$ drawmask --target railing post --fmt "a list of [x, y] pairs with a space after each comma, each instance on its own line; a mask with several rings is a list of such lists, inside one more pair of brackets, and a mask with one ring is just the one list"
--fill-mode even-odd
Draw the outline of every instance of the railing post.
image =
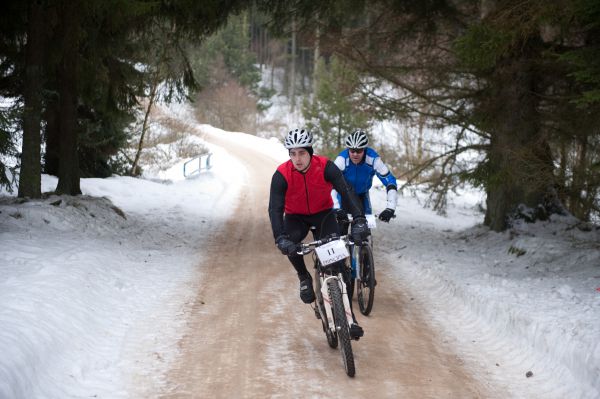
[[[201, 156], [194, 157], [194, 158], [188, 161], [183, 164], [183, 174], [186, 178], [195, 174], [199, 174], [203, 168], [202, 165], [202, 159], [204, 156], [206, 160], [205, 163], [204, 169], [209, 169], [212, 167], [211, 162], [212, 153], [208, 153], [208, 154]], [[188, 172], [188, 164], [192, 163], [197, 160], [198, 161], [198, 165], [197, 169], [193, 170], [189, 173]]]

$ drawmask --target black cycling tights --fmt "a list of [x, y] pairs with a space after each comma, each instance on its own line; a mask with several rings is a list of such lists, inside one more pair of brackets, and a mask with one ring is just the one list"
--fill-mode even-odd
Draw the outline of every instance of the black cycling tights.
[[[334, 234], [339, 235], [339, 228], [335, 214], [332, 210], [327, 210], [311, 215], [303, 215], [293, 214], [284, 216], [284, 227], [285, 231], [293, 242], [299, 243], [307, 236], [311, 226], [315, 226], [314, 235], [314, 240]], [[306, 267], [303, 256], [299, 255], [288, 256], [288, 257], [296, 271], [300, 280], [302, 280], [310, 275]], [[332, 264], [332, 267], [337, 267], [337, 270], [342, 270], [346, 285], [349, 285], [349, 281], [350, 275], [344, 269], [344, 260]]]

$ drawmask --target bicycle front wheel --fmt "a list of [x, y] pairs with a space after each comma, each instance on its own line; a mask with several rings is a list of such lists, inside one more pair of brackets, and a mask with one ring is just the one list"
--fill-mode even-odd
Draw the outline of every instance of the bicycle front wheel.
[[357, 299], [361, 313], [364, 315], [368, 315], [371, 313], [374, 301], [375, 283], [375, 271], [372, 252], [370, 246], [366, 245], [361, 247], [359, 255], [360, 271], [360, 279], [357, 283]]
[[330, 279], [328, 282], [328, 287], [331, 300], [334, 319], [336, 327], [338, 332], [337, 335], [344, 365], [346, 373], [349, 377], [354, 377], [355, 371], [354, 359], [351, 344], [351, 339], [349, 333], [349, 328], [344, 306], [341, 288], [337, 279]]

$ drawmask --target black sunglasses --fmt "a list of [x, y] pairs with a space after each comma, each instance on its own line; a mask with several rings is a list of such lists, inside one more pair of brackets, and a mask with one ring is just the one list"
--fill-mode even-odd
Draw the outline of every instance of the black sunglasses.
[[365, 152], [364, 151], [364, 149], [350, 149], [348, 150], [352, 153], [357, 153], [357, 154]]

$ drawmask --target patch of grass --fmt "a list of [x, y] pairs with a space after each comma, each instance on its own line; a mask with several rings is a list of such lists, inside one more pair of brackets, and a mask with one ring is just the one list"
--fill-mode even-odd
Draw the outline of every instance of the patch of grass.
[[526, 254], [526, 250], [511, 245], [508, 251], [509, 254], [513, 254], [519, 257], [525, 254]]

